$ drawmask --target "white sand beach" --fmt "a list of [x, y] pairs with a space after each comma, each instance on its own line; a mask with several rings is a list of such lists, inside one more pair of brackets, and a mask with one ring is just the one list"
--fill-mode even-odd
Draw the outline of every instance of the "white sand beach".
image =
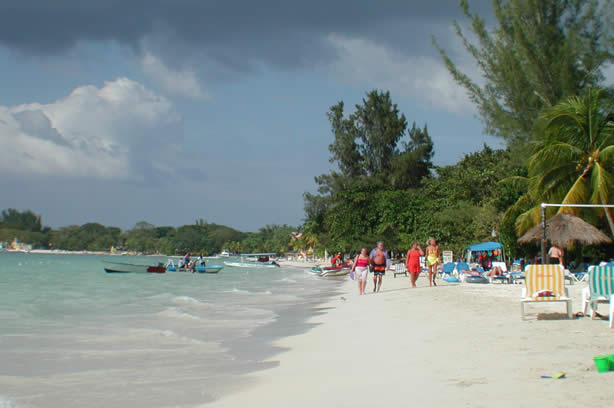
[[[492, 284], [488, 285], [466, 284], [450, 285], [440, 281], [439, 287], [430, 288], [422, 275], [416, 289], [409, 289], [409, 279], [402, 277], [393, 278], [387, 273], [380, 293], [358, 296], [355, 282], [348, 280], [342, 287], [343, 292], [323, 307], [324, 313], [311, 320], [318, 325], [304, 334], [279, 340], [277, 345], [288, 349], [276, 357], [278, 367], [250, 374], [250, 385], [231, 394], [222, 396], [209, 407], [243, 407], [247, 406], [286, 407], [399, 407], [412, 406], [435, 407], [557, 407], [582, 405], [598, 407], [612, 406], [614, 373], [597, 373], [592, 356], [614, 353], [614, 329], [609, 329], [607, 321], [585, 318], [565, 319], [563, 303], [528, 305], [531, 320], [521, 321], [519, 301], [521, 285]], [[577, 283], [569, 287], [575, 313], [581, 310], [580, 293], [586, 283]], [[541, 379], [557, 372], [566, 372], [566, 379]], [[367, 289], [372, 290], [371, 279]], [[606, 305], [600, 311], [606, 314]]]

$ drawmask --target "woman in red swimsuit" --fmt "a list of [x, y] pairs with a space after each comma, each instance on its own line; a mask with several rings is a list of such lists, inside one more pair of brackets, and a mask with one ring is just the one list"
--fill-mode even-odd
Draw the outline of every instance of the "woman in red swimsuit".
[[361, 253], [357, 255], [353, 264], [352, 271], [356, 271], [356, 280], [358, 281], [359, 289], [359, 294], [361, 295], [365, 294], [366, 283], [368, 274], [368, 268], [370, 261], [366, 248], [362, 248]]
[[412, 245], [412, 248], [408, 251], [406, 263], [410, 276], [412, 288], [416, 288], [416, 281], [421, 271], [420, 262], [420, 257], [425, 255], [423, 251], [415, 240]]

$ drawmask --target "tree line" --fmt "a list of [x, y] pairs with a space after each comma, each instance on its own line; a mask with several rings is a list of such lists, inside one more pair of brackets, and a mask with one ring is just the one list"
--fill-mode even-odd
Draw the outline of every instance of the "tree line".
[[200, 253], [211, 255], [218, 253], [225, 249], [238, 253], [257, 252], [284, 252], [290, 248], [291, 233], [297, 229], [286, 225], [268, 225], [255, 232], [242, 232], [227, 226], [207, 222], [200, 219], [191, 224], [177, 227], [167, 226], [156, 226], [145, 221], [137, 222], [133, 228], [123, 231], [119, 227], [105, 226], [99, 223], [88, 223], [81, 225], [74, 225], [53, 229], [42, 225], [42, 217], [29, 210], [21, 211], [11, 208], [0, 212], [0, 240], [9, 243], [16, 238], [21, 242], [32, 244], [33, 248], [81, 251], [109, 251], [112, 247], [118, 250], [149, 254], [182, 254], [186, 252]]
[[[505, 149], [493, 150], [486, 146], [479, 152], [466, 154], [456, 165], [438, 167], [432, 164], [433, 144], [426, 125], [408, 127], [406, 117], [391, 100], [389, 92], [373, 90], [349, 113], [342, 101], [331, 107], [328, 114], [332, 136], [329, 151], [334, 170], [316, 177], [317, 193], [305, 193], [306, 231], [314, 234], [320, 246], [336, 251], [356, 251], [383, 238], [389, 247], [408, 248], [414, 240], [424, 245], [430, 236], [459, 256], [468, 244], [489, 240], [501, 240], [513, 257], [533, 255], [538, 247], [517, 245], [517, 237], [539, 222], [540, 202], [611, 204], [614, 200], [614, 110], [612, 86], [604, 82], [603, 68], [613, 62], [614, 26], [608, 18], [607, 4], [594, 0], [496, 0], [492, 2], [496, 25], [487, 24], [484, 18], [472, 12], [468, 0], [460, 0], [460, 7], [469, 24], [453, 22], [457, 34], [481, 75], [480, 83], [461, 70], [434, 37], [433, 42], [452, 77], [464, 88], [477, 109], [486, 133], [500, 137], [507, 144]], [[582, 209], [562, 207], [548, 212], [572, 212], [614, 236], [613, 216], [608, 209]], [[611, 247], [572, 248], [572, 258], [611, 256]]]

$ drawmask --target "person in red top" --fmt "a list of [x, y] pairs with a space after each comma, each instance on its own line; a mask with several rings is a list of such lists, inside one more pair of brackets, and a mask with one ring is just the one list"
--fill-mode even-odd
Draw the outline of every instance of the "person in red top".
[[416, 288], [416, 281], [421, 271], [420, 261], [420, 257], [425, 255], [422, 249], [415, 240], [412, 245], [412, 248], [408, 251], [407, 256], [406, 264], [410, 277], [412, 288]]
[[358, 281], [359, 289], [359, 294], [361, 295], [365, 294], [365, 291], [368, 273], [368, 267], [370, 263], [370, 259], [367, 253], [367, 249], [362, 247], [361, 254], [357, 255], [354, 261], [352, 268], [352, 272], [356, 270], [356, 280]]

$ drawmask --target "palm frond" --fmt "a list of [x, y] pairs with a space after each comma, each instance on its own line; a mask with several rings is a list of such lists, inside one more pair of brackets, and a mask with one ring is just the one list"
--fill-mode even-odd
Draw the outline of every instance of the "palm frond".
[[517, 236], [520, 236], [539, 223], [541, 219], [541, 207], [542, 206], [538, 205], [534, 207], [518, 216], [515, 223], [515, 229]]

